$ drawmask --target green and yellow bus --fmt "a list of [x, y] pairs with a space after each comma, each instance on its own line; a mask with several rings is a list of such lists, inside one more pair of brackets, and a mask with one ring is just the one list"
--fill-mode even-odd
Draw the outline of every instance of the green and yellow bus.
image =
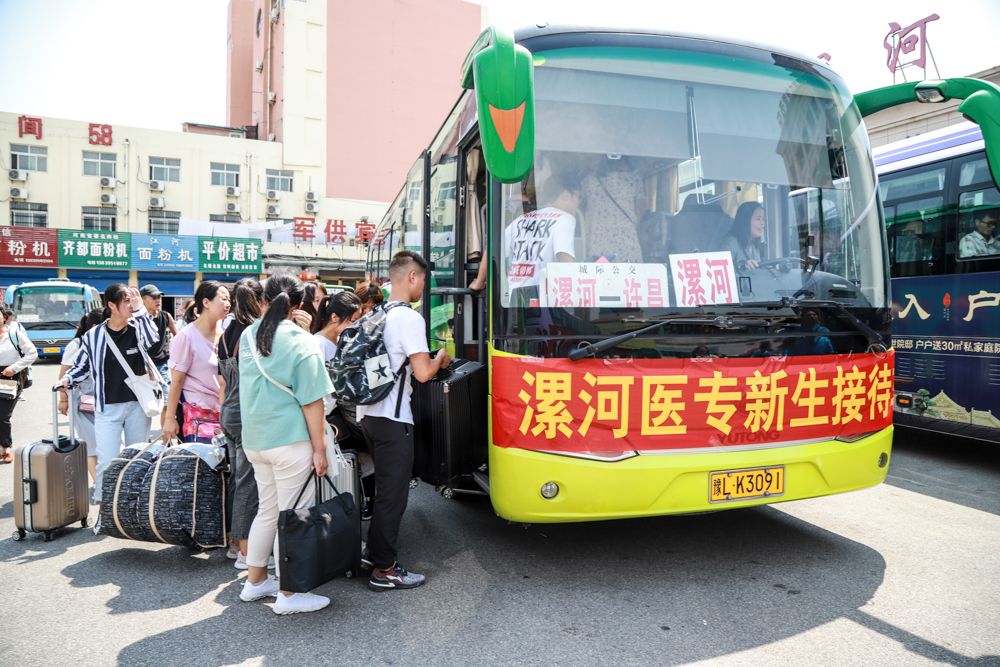
[[[876, 177], [862, 116], [901, 102], [947, 100], [949, 81], [896, 86], [855, 96], [824, 62], [756, 45], [668, 34], [544, 26], [511, 33], [488, 28], [472, 48], [462, 68], [463, 92], [375, 232], [369, 251], [368, 277], [384, 285], [391, 256], [401, 248], [419, 249], [433, 263], [422, 307], [433, 347], [446, 348], [478, 375], [457, 419], [430, 418], [417, 425], [420, 474], [447, 495], [472, 488], [488, 493], [498, 516], [525, 523], [597, 520], [718, 510], [827, 495], [877, 485], [886, 477], [892, 442], [893, 359], [887, 254]], [[968, 115], [997, 106], [962, 89]]]

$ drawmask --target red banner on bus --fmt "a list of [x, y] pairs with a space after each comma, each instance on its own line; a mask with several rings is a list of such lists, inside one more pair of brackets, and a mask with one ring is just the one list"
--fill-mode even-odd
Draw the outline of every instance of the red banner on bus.
[[0, 229], [0, 266], [37, 267], [57, 267], [58, 251], [58, 230], [45, 228], [21, 227], [9, 227], [5, 226]]
[[758, 443], [832, 438], [871, 432], [892, 424], [894, 353], [884, 354], [853, 354], [829, 356], [782, 356], [758, 358], [644, 359], [593, 359], [583, 360], [494, 357], [492, 363], [494, 443], [498, 446], [557, 452], [617, 452], [631, 450], [676, 450], [747, 445]]

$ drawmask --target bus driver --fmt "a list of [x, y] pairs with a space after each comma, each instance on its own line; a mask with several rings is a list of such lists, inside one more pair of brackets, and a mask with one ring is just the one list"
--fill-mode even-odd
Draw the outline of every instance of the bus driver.
[[575, 176], [568, 174], [554, 174], [545, 182], [542, 192], [550, 204], [537, 210], [528, 212], [512, 221], [504, 232], [505, 262], [508, 288], [512, 291], [516, 289], [535, 288], [520, 292], [522, 297], [535, 298], [537, 294], [542, 272], [547, 263], [554, 261], [567, 262], [575, 261], [574, 239], [576, 228], [576, 216], [580, 203], [580, 182]]

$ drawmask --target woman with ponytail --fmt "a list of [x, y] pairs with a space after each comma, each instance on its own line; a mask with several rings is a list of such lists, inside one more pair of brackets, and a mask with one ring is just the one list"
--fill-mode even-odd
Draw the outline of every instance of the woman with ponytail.
[[[275, 560], [281, 562], [276, 546], [277, 522], [280, 511], [293, 508], [297, 495], [313, 473], [325, 476], [327, 469], [323, 398], [333, 391], [317, 341], [305, 330], [293, 322], [294, 313], [303, 305], [304, 289], [300, 280], [290, 276], [269, 277], [264, 293], [266, 309], [262, 318], [246, 328], [239, 342], [239, 386], [243, 449], [253, 468], [258, 490], [258, 511], [250, 529], [247, 550], [248, 578], [240, 594], [241, 600], [250, 601], [273, 596], [278, 597], [273, 609], [278, 615], [316, 611], [329, 605], [329, 598], [313, 594], [280, 591], [278, 581], [267, 574], [267, 562], [273, 547]], [[299, 507], [309, 507], [315, 494], [309, 491], [301, 498]]]
[[313, 325], [313, 331], [324, 357], [324, 361], [328, 363], [335, 355], [340, 335], [349, 325], [361, 316], [362, 305], [360, 300], [354, 293], [347, 291], [342, 291], [333, 295], [324, 297], [319, 306], [318, 316]]
[[247, 569], [246, 554], [250, 527], [257, 513], [258, 505], [257, 486], [252, 466], [246, 456], [242, 443], [242, 426], [240, 404], [238, 355], [241, 336], [245, 329], [259, 319], [264, 306], [263, 288], [256, 279], [247, 277], [240, 280], [234, 285], [232, 296], [232, 319], [219, 340], [217, 351], [219, 362], [219, 369], [223, 390], [220, 425], [226, 438], [230, 464], [229, 487], [231, 513], [230, 522], [230, 538], [234, 546], [229, 550], [229, 556], [236, 561], [234, 567], [243, 570]]

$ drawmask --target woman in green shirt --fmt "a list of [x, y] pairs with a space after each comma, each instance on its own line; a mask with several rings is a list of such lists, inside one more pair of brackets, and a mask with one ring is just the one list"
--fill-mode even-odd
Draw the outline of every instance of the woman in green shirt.
[[[250, 529], [247, 550], [248, 578], [239, 597], [246, 602], [276, 595], [275, 613], [282, 614], [316, 611], [328, 605], [329, 598], [311, 593], [290, 593], [279, 590], [278, 580], [268, 576], [266, 566], [273, 547], [275, 560], [280, 564], [276, 535], [279, 511], [292, 508], [300, 489], [314, 471], [323, 476], [327, 469], [323, 397], [333, 391], [319, 347], [310, 333], [293, 322], [292, 318], [303, 302], [304, 288], [299, 280], [290, 276], [270, 277], [264, 292], [266, 310], [262, 318], [245, 330], [239, 346], [239, 378], [243, 449], [253, 467], [258, 487], [258, 512]], [[312, 502], [313, 494], [305, 493], [299, 506], [307, 506]]]

